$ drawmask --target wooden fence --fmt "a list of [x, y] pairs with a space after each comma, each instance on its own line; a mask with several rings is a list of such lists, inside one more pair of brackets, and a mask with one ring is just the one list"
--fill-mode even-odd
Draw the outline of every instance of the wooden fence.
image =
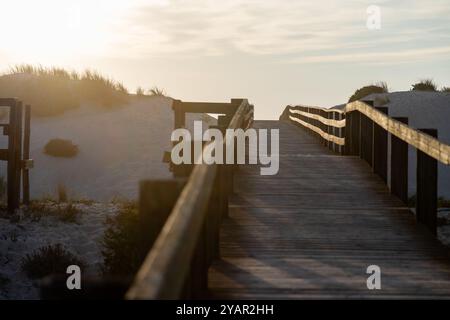
[[[301, 106], [287, 106], [280, 119], [289, 121], [308, 130], [312, 134], [316, 136], [332, 150], [343, 155], [358, 156], [365, 161], [373, 168], [373, 172], [379, 175], [387, 184], [388, 172], [388, 160], [391, 164], [390, 177], [390, 191], [406, 204], [408, 200], [408, 145], [416, 148], [417, 152], [416, 218], [418, 222], [425, 224], [434, 235], [437, 231], [437, 200], [438, 196], [437, 183], [437, 161], [446, 165], [450, 165], [450, 146], [437, 140], [437, 129], [415, 129], [408, 126], [408, 118], [404, 117], [389, 118], [387, 107], [375, 107], [369, 102], [356, 101], [346, 105], [343, 110]], [[388, 159], [388, 138], [391, 139], [390, 159]]]
[[0, 107], [6, 107], [9, 112], [9, 121], [0, 125], [3, 129], [3, 135], [8, 135], [8, 147], [5, 149], [0, 149], [0, 160], [7, 161], [7, 201], [8, 211], [12, 212], [18, 208], [20, 204], [21, 188], [21, 179], [22, 181], [23, 204], [28, 204], [30, 199], [29, 188], [29, 171], [33, 166], [33, 161], [30, 157], [30, 131], [31, 107], [28, 105], [23, 105], [22, 101], [14, 98], [0, 98]]
[[[234, 165], [217, 165], [198, 164], [190, 166], [171, 166], [176, 178], [163, 181], [142, 181], [140, 188], [140, 214], [143, 221], [142, 225], [148, 238], [151, 249], [126, 295], [126, 299], [163, 299], [200, 298], [207, 288], [207, 273], [212, 260], [220, 255], [219, 248], [219, 230], [221, 221], [228, 213], [228, 196], [232, 190], [232, 180]], [[223, 131], [227, 129], [247, 129], [253, 121], [253, 106], [243, 99], [232, 99], [230, 103], [203, 103], [175, 101], [173, 107], [175, 114], [175, 129], [185, 127], [185, 113], [220, 113], [217, 127]], [[203, 150], [203, 159], [210, 156], [209, 148], [214, 144], [206, 144]]]

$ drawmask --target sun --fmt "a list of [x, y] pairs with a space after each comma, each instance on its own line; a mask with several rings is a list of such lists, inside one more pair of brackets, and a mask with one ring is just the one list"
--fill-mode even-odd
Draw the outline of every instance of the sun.
[[130, 5], [125, 1], [82, 0], [72, 1], [44, 0], [37, 1], [33, 0], [16, 0], [14, 1], [2, 1], [0, 8], [2, 15], [0, 22], [0, 34], [1, 42], [0, 53], [21, 61], [35, 61], [41, 63], [55, 63], [85, 55], [100, 55], [108, 49], [108, 45], [113, 40], [115, 24]]

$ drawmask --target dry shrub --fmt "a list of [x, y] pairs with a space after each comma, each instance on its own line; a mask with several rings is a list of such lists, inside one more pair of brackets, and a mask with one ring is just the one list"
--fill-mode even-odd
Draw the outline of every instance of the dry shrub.
[[62, 157], [69, 158], [74, 157], [78, 154], [79, 150], [77, 145], [73, 144], [71, 140], [66, 140], [57, 138], [51, 140], [45, 145], [44, 149], [44, 153], [51, 156], [58, 157]]
[[34, 279], [42, 278], [52, 274], [65, 274], [68, 266], [73, 265], [78, 265], [81, 269], [84, 265], [84, 262], [79, 258], [66, 249], [60, 244], [55, 244], [42, 247], [27, 255], [22, 260], [21, 267], [22, 271], [26, 273], [29, 278]]

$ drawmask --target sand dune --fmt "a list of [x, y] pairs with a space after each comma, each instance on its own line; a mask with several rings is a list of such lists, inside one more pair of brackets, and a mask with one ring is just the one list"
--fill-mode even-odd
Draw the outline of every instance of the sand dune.
[[[35, 166], [30, 172], [32, 198], [40, 198], [46, 195], [54, 195], [58, 184], [66, 186], [72, 198], [85, 198], [103, 201], [109, 200], [115, 196], [133, 198], [137, 196], [139, 180], [151, 178], [156, 179], [171, 177], [167, 164], [162, 163], [163, 152], [171, 149], [170, 137], [173, 125], [172, 99], [164, 97], [133, 97], [129, 105], [110, 109], [98, 108], [86, 105], [58, 116], [32, 118], [31, 131], [31, 156], [35, 161]], [[79, 154], [73, 158], [57, 158], [43, 154], [43, 148], [48, 141], [55, 138], [69, 139], [79, 147]], [[187, 116], [188, 128], [195, 118], [213, 124], [215, 119], [201, 113]], [[1, 141], [6, 144], [6, 138]]]

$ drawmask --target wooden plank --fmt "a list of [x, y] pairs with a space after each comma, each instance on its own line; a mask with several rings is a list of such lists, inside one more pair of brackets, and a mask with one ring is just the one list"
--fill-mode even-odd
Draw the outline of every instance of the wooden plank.
[[[280, 175], [263, 177], [258, 174], [258, 166], [248, 166], [241, 168], [235, 180], [235, 195], [230, 197], [229, 218], [223, 220], [221, 231], [221, 258], [215, 260], [209, 272], [209, 299], [281, 299], [391, 298], [450, 298], [450, 263], [447, 250], [423, 227], [416, 223], [414, 216], [397, 197], [391, 196], [383, 182], [359, 157], [329, 157], [331, 151], [317, 143], [311, 144], [314, 138], [301, 129], [287, 122], [265, 121], [255, 121], [255, 128], [280, 128]], [[373, 264], [380, 265], [382, 272], [382, 290], [368, 291], [366, 285], [366, 267]]]

